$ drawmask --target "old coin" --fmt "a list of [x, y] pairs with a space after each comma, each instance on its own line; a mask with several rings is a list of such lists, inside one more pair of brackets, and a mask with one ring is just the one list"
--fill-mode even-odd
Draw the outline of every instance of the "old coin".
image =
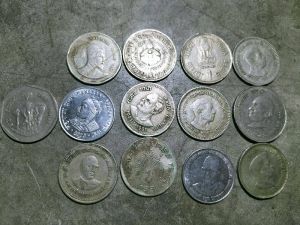
[[74, 201], [85, 204], [95, 203], [105, 198], [113, 189], [117, 180], [117, 166], [113, 155], [105, 148], [99, 145], [93, 144], [86, 144], [84, 145], [80, 145], [76, 147], [69, 153], [65, 157], [59, 168], [59, 183], [63, 192]]
[[186, 190], [192, 198], [200, 202], [209, 204], [218, 202], [224, 199], [229, 194], [233, 187], [234, 181], [234, 171], [233, 166], [228, 157], [223, 153], [219, 151], [211, 149], [205, 149], [203, 150], [199, 150], [190, 155], [184, 164], [182, 177], [184, 186]]
[[237, 45], [234, 50], [234, 56], [233, 63], [235, 70], [241, 79], [248, 83], [253, 85], [258, 86], [264, 85], [270, 83], [277, 77], [280, 65], [279, 58], [278, 54], [273, 46], [267, 41], [261, 38], [255, 37], [249, 37], [240, 41]]
[[151, 138], [149, 137], [140, 139], [132, 144], [128, 150], [123, 154], [121, 164], [121, 173], [123, 180], [129, 189], [138, 194], [144, 196], [155, 196], [163, 193], [170, 187], [173, 182], [176, 175], [177, 167], [175, 158], [170, 148], [163, 142], [156, 138]]
[[121, 115], [124, 122], [127, 128], [136, 134], [143, 136], [155, 136], [160, 134], [167, 130], [171, 124], [174, 118], [175, 114], [175, 107], [173, 99], [169, 92], [163, 87], [157, 84], [151, 83], [142, 83], [132, 87], [125, 95], [122, 101], [121, 106]]
[[288, 174], [287, 161], [285, 157], [281, 151], [275, 147], [269, 144], [262, 143], [260, 144], [256, 144], [245, 150], [240, 158], [238, 165], [238, 171], [239, 179], [242, 185], [247, 192], [254, 197], [264, 199], [273, 197], [281, 192], [287, 180]]
[[42, 88], [35, 86], [23, 86], [13, 90], [4, 98], [1, 111], [1, 125], [5, 133], [11, 138], [15, 140], [20, 142], [24, 142], [28, 143], [37, 141], [45, 137], [51, 132], [55, 125], [57, 121], [57, 104], [55, 99], [50, 92]]
[[182, 97], [179, 103], [178, 108], [178, 120], [180, 125], [185, 132], [192, 137], [199, 140], [211, 140], [216, 138], [220, 136], [227, 128], [230, 122], [231, 116], [231, 111], [228, 103], [225, 97], [220, 93], [214, 89], [205, 87], [199, 87], [190, 90]]
[[59, 118], [61, 126], [66, 133], [66, 134], [75, 139], [81, 141], [92, 141], [100, 138], [108, 132], [112, 126], [114, 119], [114, 107], [112, 102], [110, 98], [103, 92], [98, 89], [89, 87], [85, 87], [83, 88], [78, 88], [74, 90], [67, 94], [62, 103], [59, 110]]
[[282, 132], [285, 126], [286, 122], [286, 111], [284, 106], [279, 97], [276, 93], [269, 89], [264, 87], [253, 87], [244, 91], [239, 94], [235, 101], [234, 108], [234, 118], [239, 129], [245, 136], [254, 141], [259, 142], [269, 142], [277, 138]]
[[172, 71], [175, 66], [177, 58], [176, 49], [171, 39], [166, 35], [159, 31], [151, 29], [146, 29], [135, 32], [130, 36], [125, 43], [123, 50], [123, 56], [124, 62], [127, 68], [131, 74], [140, 79], [146, 81], [157, 81], [162, 79], [168, 76]]
[[196, 34], [187, 40], [184, 45], [181, 51], [181, 62], [184, 70], [187, 74], [190, 77], [194, 80], [201, 83], [207, 83], [209, 84], [218, 82], [225, 78], [229, 72], [231, 68], [232, 62], [232, 54], [230, 49], [228, 45], [219, 37], [213, 34]]
[[110, 37], [104, 34], [97, 32], [90, 32], [92, 33], [87, 33], [80, 36], [71, 44], [67, 54], [67, 63], [69, 68], [71, 72], [76, 78], [85, 83], [94, 84], [101, 84], [115, 77], [121, 67], [122, 59], [121, 51], [117, 43]]

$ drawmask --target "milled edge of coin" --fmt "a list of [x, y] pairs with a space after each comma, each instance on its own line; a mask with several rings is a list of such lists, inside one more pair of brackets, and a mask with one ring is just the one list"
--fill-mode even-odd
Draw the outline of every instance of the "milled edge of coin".
[[[86, 84], [94, 85], [98, 85], [103, 84], [113, 79], [117, 75], [120, 70], [122, 64], [123, 58], [122, 60], [122, 55], [121, 50], [119, 46], [115, 40], [111, 37], [103, 33], [99, 32], [88, 32], [90, 33], [85, 33], [81, 35], [74, 40], [69, 47], [67, 54], [67, 65], [72, 75], [78, 80]], [[100, 36], [104, 36], [112, 41], [113, 45], [114, 43], [117, 48], [120, 58], [120, 62], [118, 68], [113, 76], [110, 77], [104, 80], [98, 81], [101, 79], [91, 79], [78, 73], [74, 66], [73, 65], [72, 61], [70, 58], [70, 54], [71, 50], [80, 39], [83, 38], [89, 37], [91, 35]]]
[[[248, 194], [257, 199], [262, 199], [260, 200], [272, 198], [279, 194], [284, 188], [287, 182], [288, 178], [288, 163], [287, 159], [283, 153], [276, 147], [275, 146], [268, 143], [257, 143], [253, 145], [252, 145], [244, 150], [240, 157], [239, 158], [237, 166], [237, 170], [238, 178], [242, 187]], [[277, 151], [285, 163], [286, 166], [285, 171], [285, 177], [284, 182], [281, 187], [280, 189], [273, 194], [271, 195], [259, 196], [261, 195], [256, 195], [250, 192], [246, 189], [242, 178], [240, 174], [241, 166], [243, 157], [253, 148], [258, 146], [262, 146], [265, 145], [269, 146]]]

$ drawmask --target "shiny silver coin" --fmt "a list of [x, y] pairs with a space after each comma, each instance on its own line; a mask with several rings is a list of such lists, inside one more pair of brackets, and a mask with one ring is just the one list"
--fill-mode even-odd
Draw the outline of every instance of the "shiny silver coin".
[[142, 80], [147, 81], [157, 81], [162, 79], [168, 76], [172, 71], [175, 66], [177, 58], [176, 49], [171, 39], [166, 35], [159, 31], [151, 29], [146, 29], [135, 32], [130, 36], [125, 43], [123, 50], [123, 59], [126, 66], [130, 73], [136, 77]]
[[234, 118], [239, 129], [245, 136], [254, 141], [259, 142], [269, 142], [277, 138], [282, 132], [285, 126], [286, 122], [286, 111], [284, 106], [279, 97], [276, 93], [269, 89], [264, 87], [253, 87], [244, 91], [239, 94], [235, 101], [234, 108]]
[[101, 84], [111, 79], [116, 76], [121, 66], [122, 61], [122, 57], [120, 49], [117, 43], [110, 37], [104, 34], [97, 32], [93, 32], [91, 33], [87, 33], [80, 36], [72, 43], [68, 51], [67, 56], [67, 63], [69, 68], [71, 72], [76, 78], [85, 83], [94, 84]]
[[234, 58], [233, 63], [235, 70], [241, 79], [248, 83], [253, 85], [258, 86], [264, 85], [270, 83], [277, 77], [280, 65], [279, 57], [274, 47], [267, 41], [261, 38], [255, 37], [249, 37], [240, 41], [237, 45], [234, 50]]
[[114, 120], [114, 107], [112, 102], [110, 98], [104, 93], [98, 89], [89, 87], [83, 88], [78, 88], [74, 90], [67, 94], [62, 103], [59, 110], [59, 118], [61, 126], [66, 133], [66, 134], [75, 139], [81, 141], [92, 141], [100, 138], [106, 134], [111, 128]]
[[169, 92], [165, 88], [160, 85], [152, 83], [142, 83], [132, 87], [125, 95], [122, 101], [121, 106], [121, 116], [123, 121], [127, 128], [136, 134], [143, 136], [155, 136], [160, 134], [167, 130], [171, 124], [175, 116], [175, 107], [173, 99]]
[[51, 132], [55, 125], [57, 121], [57, 104], [55, 99], [50, 92], [42, 88], [35, 86], [22, 86], [11, 91], [4, 99], [2, 104], [1, 115], [1, 125], [5, 133], [11, 138], [17, 141], [22, 142], [28, 143], [37, 141], [45, 137]]
[[59, 168], [59, 183], [62, 190], [69, 198], [77, 202], [85, 204], [95, 203], [105, 198], [113, 189], [117, 180], [117, 166], [113, 155], [105, 148], [99, 145], [93, 144], [87, 144], [83, 145], [79, 145], [66, 155]]
[[220, 93], [214, 89], [205, 87], [199, 87], [190, 90], [182, 97], [179, 103], [177, 116], [180, 125], [185, 132], [192, 137], [199, 140], [211, 140], [216, 138], [223, 134], [223, 133], [227, 128], [230, 122], [231, 118], [231, 111], [228, 103], [225, 97]]
[[218, 82], [225, 78], [229, 72], [231, 68], [232, 62], [232, 54], [230, 49], [223, 39], [213, 34], [196, 34], [187, 40], [184, 45], [181, 51], [181, 61], [183, 68], [187, 75], [197, 82], [210, 84]]
[[170, 187], [173, 182], [176, 175], [177, 167], [176, 160], [170, 148], [163, 142], [156, 138], [148, 138], [150, 137], [140, 139], [132, 144], [128, 150], [123, 154], [121, 164], [121, 173], [123, 180], [129, 189], [138, 194], [144, 196], [155, 196], [163, 193]]
[[223, 153], [219, 151], [211, 149], [205, 149], [203, 150], [199, 150], [190, 155], [184, 164], [182, 177], [184, 186], [186, 190], [192, 198], [202, 203], [210, 204], [218, 202], [224, 199], [229, 194], [233, 187], [234, 183], [234, 171], [233, 166], [228, 157]]

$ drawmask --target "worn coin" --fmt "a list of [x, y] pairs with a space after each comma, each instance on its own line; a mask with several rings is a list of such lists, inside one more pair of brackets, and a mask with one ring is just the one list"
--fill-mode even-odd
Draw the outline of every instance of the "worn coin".
[[187, 74], [190, 77], [194, 80], [201, 83], [207, 83], [209, 84], [218, 82], [225, 78], [229, 72], [231, 68], [232, 62], [232, 54], [230, 49], [223, 39], [213, 34], [196, 34], [187, 40], [184, 45], [181, 51], [181, 62], [184, 70]]
[[153, 29], [146, 29], [135, 32], [130, 36], [125, 43], [123, 50], [123, 56], [124, 62], [127, 68], [131, 74], [140, 79], [146, 81], [157, 81], [162, 79], [169, 75], [172, 71], [175, 66], [177, 58], [176, 49], [172, 41], [168, 36], [161, 32]]
[[244, 91], [239, 94], [235, 101], [234, 108], [234, 118], [239, 129], [245, 136], [254, 141], [259, 142], [269, 142], [277, 138], [282, 132], [285, 126], [286, 122], [286, 111], [284, 106], [279, 97], [276, 93], [269, 89], [264, 87], [253, 87]]
[[209, 204], [218, 202], [224, 199], [229, 194], [233, 187], [234, 181], [234, 171], [233, 166], [228, 157], [223, 153], [219, 151], [211, 149], [205, 149], [203, 150], [199, 150], [190, 155], [184, 164], [182, 177], [184, 186], [186, 190], [192, 198], [200, 202]]
[[101, 84], [115, 77], [119, 70], [121, 66], [122, 61], [122, 57], [120, 49], [117, 43], [110, 37], [104, 34], [97, 32], [90, 32], [92, 33], [87, 33], [80, 36], [71, 44], [67, 54], [67, 63], [69, 68], [71, 72], [76, 78], [85, 83], [94, 84]]
[[175, 107], [173, 99], [169, 92], [165, 88], [160, 85], [152, 83], [142, 83], [132, 87], [125, 95], [122, 101], [121, 106], [121, 114], [123, 121], [128, 129], [137, 134], [143, 136], [155, 136], [160, 134], [167, 130], [171, 124], [175, 116]]
[[113, 155], [105, 148], [99, 145], [93, 144], [86, 144], [84, 145], [79, 145], [66, 155], [59, 168], [59, 183], [63, 192], [74, 201], [85, 204], [95, 203], [105, 198], [113, 189], [117, 180], [117, 166]]
[[63, 100], [59, 110], [59, 118], [61, 126], [66, 133], [66, 134], [75, 139], [81, 141], [92, 141], [100, 138], [108, 132], [112, 126], [114, 119], [114, 107], [112, 102], [110, 98], [103, 92], [98, 89], [89, 87], [82, 88], [78, 88], [69, 92]]
[[205, 87], [199, 87], [190, 90], [182, 97], [179, 103], [178, 108], [178, 120], [180, 125], [185, 132], [192, 137], [199, 140], [211, 140], [216, 138], [220, 136], [227, 128], [230, 122], [231, 116], [231, 111], [228, 103], [225, 97], [220, 93], [214, 89]]
[[1, 125], [5, 133], [11, 138], [15, 140], [20, 142], [24, 142], [28, 143], [37, 141], [45, 137], [51, 132], [55, 125], [57, 121], [57, 104], [55, 99], [50, 92], [42, 88], [35, 86], [22, 86], [11, 91], [4, 99], [2, 105], [1, 121]]
[[234, 56], [233, 63], [235, 70], [241, 79], [250, 84], [257, 86], [264, 85], [270, 83], [277, 77], [280, 65], [279, 57], [274, 47], [267, 41], [261, 38], [255, 37], [249, 37], [240, 41], [237, 45], [234, 50]]
[[173, 182], [176, 175], [177, 167], [176, 160], [170, 148], [163, 142], [156, 138], [147, 137], [138, 140], [131, 145], [127, 151], [123, 153], [121, 164], [121, 173], [123, 180], [129, 189], [138, 194], [144, 196], [155, 196], [163, 193], [170, 187]]
[[285, 157], [281, 151], [275, 147], [269, 144], [262, 143], [256, 144], [245, 150], [240, 158], [238, 165], [238, 171], [239, 179], [242, 185], [247, 192], [254, 197], [264, 199], [273, 197], [281, 192], [287, 180], [288, 174], [287, 161]]

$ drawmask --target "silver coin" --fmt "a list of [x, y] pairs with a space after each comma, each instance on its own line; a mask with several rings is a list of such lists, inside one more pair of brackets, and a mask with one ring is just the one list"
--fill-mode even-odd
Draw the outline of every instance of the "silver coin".
[[166, 77], [171, 73], [175, 66], [177, 58], [176, 49], [172, 41], [168, 36], [161, 32], [156, 30], [150, 29], [144, 29], [134, 33], [129, 37], [125, 43], [123, 50], [123, 59], [126, 66], [130, 73], [136, 77], [142, 80], [147, 81], [157, 81], [162, 79]]
[[35, 86], [23, 86], [13, 90], [4, 98], [1, 111], [1, 125], [5, 133], [11, 138], [15, 140], [20, 142], [24, 142], [28, 143], [37, 141], [45, 137], [51, 132], [55, 125], [57, 121], [57, 104], [55, 99], [50, 92], [42, 88]]
[[219, 151], [211, 149], [205, 149], [203, 150], [199, 150], [190, 155], [184, 164], [182, 177], [184, 186], [186, 190], [192, 198], [202, 203], [210, 204], [218, 202], [224, 199], [229, 194], [233, 187], [234, 183], [234, 171], [233, 166], [228, 157], [223, 153]]
[[127, 128], [133, 132], [138, 135], [145, 136], [155, 136], [160, 134], [167, 130], [171, 124], [175, 116], [175, 107], [173, 99], [169, 92], [165, 88], [160, 85], [152, 83], [142, 83], [132, 87], [125, 95], [122, 101], [121, 106], [121, 116], [123, 121]]
[[284, 106], [279, 97], [276, 93], [269, 89], [264, 87], [253, 87], [244, 91], [239, 94], [235, 101], [234, 108], [234, 118], [239, 129], [245, 136], [254, 141], [259, 142], [269, 142], [277, 138], [282, 132], [285, 126], [286, 122], [286, 111]]
[[76, 78], [85, 83], [94, 84], [101, 84], [108, 81], [116, 76], [121, 66], [122, 61], [122, 57], [120, 49], [117, 43], [110, 37], [104, 34], [97, 32], [90, 32], [92, 33], [87, 33], [80, 36], [71, 44], [67, 54], [67, 63], [69, 68], [71, 72]]
[[261, 38], [255, 37], [249, 37], [240, 41], [237, 45], [234, 50], [234, 58], [233, 63], [235, 70], [241, 79], [248, 83], [253, 85], [258, 86], [264, 85], [270, 83], [277, 77], [280, 65], [279, 57], [274, 47], [267, 41]]
[[182, 98], [179, 103], [178, 108], [178, 120], [180, 125], [185, 132], [192, 137], [199, 140], [211, 140], [216, 138], [223, 134], [223, 133], [227, 128], [230, 122], [231, 116], [231, 111], [228, 103], [225, 97], [219, 92], [214, 89], [205, 87], [200, 87], [189, 90]]
[[79, 203], [88, 204], [97, 202], [105, 198], [113, 189], [117, 180], [117, 166], [113, 155], [105, 148], [99, 145], [93, 144], [87, 144], [83, 145], [79, 145], [66, 155], [59, 168], [59, 183], [62, 190], [69, 198]]
[[194, 80], [201, 83], [207, 83], [209, 84], [218, 82], [225, 78], [229, 72], [231, 68], [232, 62], [232, 54], [230, 49], [228, 45], [219, 37], [213, 34], [196, 34], [187, 40], [184, 45], [181, 51], [181, 62], [184, 70], [187, 74], [190, 77]]
[[114, 107], [112, 102], [110, 98], [103, 92], [98, 89], [89, 87], [83, 88], [78, 88], [74, 90], [67, 94], [62, 103], [59, 110], [59, 118], [61, 126], [66, 133], [66, 134], [75, 139], [81, 141], [93, 141], [100, 138], [106, 134], [111, 128], [113, 124], [114, 120]]
[[173, 182], [176, 175], [177, 167], [176, 160], [170, 148], [163, 142], [156, 138], [148, 138], [150, 137], [140, 139], [132, 144], [128, 150], [123, 154], [121, 164], [121, 173], [123, 180], [129, 189], [138, 194], [144, 196], [155, 196], [163, 193], [170, 187]]

